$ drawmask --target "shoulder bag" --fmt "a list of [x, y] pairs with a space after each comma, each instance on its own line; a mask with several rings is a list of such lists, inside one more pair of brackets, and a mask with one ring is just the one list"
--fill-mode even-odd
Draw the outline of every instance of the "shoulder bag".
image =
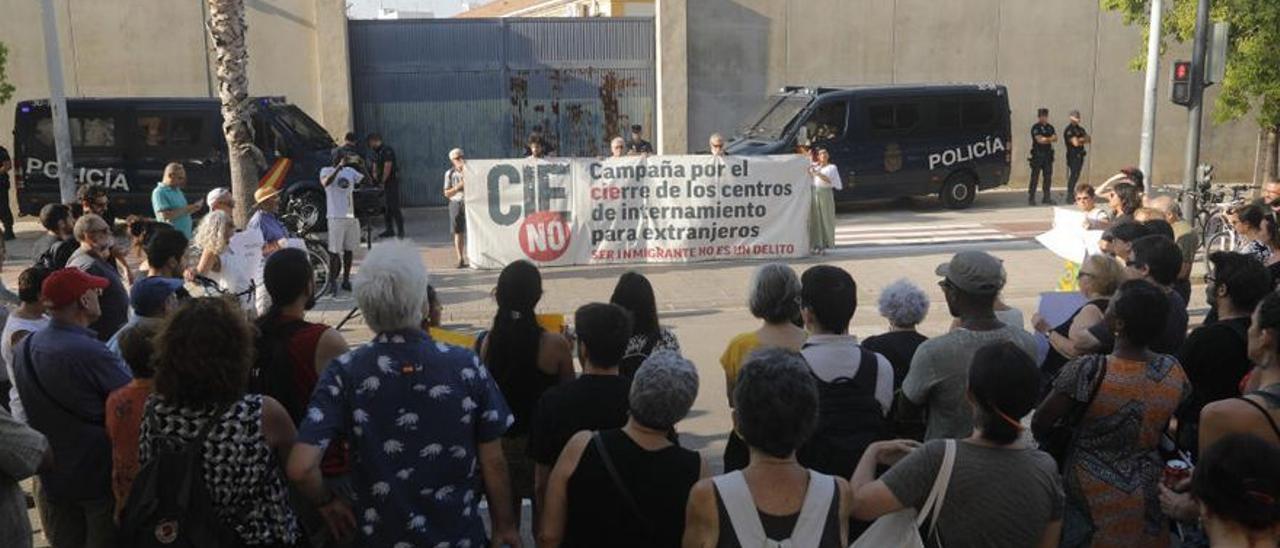
[[1094, 355], [1089, 357], [1092, 368], [1082, 374], [1093, 374], [1089, 399], [1085, 402], [1075, 402], [1070, 412], [1060, 419], [1043, 435], [1036, 438], [1040, 449], [1051, 455], [1057, 464], [1060, 472], [1065, 469], [1068, 453], [1075, 444], [1078, 433], [1078, 427], [1089, 407], [1097, 395], [1099, 391], [1107, 372], [1107, 355]]
[[930, 521], [928, 532], [928, 538], [935, 537], [937, 526], [954, 466], [957, 449], [956, 440], [947, 439], [944, 456], [931, 490], [922, 508], [918, 511], [913, 508], [906, 508], [879, 518], [852, 544], [850, 548], [923, 548], [925, 544], [920, 532], [926, 520]]

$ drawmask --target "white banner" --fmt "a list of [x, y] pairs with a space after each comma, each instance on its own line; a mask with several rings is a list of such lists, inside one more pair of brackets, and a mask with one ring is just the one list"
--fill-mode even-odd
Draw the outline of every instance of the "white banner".
[[496, 269], [521, 259], [543, 265], [605, 264], [649, 262], [684, 262], [729, 259], [780, 259], [807, 255], [811, 190], [807, 159], [796, 155], [740, 157], [686, 156], [655, 156], [600, 160], [586, 158], [560, 159], [474, 160], [466, 165], [467, 256], [474, 267]]

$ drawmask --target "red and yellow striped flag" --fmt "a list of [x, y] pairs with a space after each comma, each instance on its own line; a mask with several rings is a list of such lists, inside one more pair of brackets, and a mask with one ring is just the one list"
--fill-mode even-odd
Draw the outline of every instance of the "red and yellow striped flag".
[[287, 174], [293, 162], [288, 158], [281, 157], [276, 160], [272, 166], [264, 175], [260, 180], [258, 184], [259, 189], [266, 188], [270, 188], [274, 190], [281, 190]]

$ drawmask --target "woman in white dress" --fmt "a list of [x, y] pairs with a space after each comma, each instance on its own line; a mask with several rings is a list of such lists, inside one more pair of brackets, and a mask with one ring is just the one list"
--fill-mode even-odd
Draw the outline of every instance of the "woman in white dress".
[[[205, 216], [200, 222], [194, 235], [194, 246], [201, 252], [195, 268], [188, 271], [192, 280], [197, 275], [215, 281], [222, 292], [239, 295], [250, 287], [250, 277], [242, 266], [243, 261], [238, 257], [230, 244], [236, 230], [230, 215], [223, 211], [213, 211]], [[238, 298], [242, 305], [247, 307], [252, 301], [252, 295], [248, 295], [246, 299], [243, 295]]]

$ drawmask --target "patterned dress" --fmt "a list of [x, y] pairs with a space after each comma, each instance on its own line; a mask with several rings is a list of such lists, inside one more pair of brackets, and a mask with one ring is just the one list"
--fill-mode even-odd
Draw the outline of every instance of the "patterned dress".
[[[210, 430], [204, 446], [204, 480], [220, 520], [235, 530], [246, 545], [294, 544], [300, 536], [297, 521], [289, 504], [281, 464], [262, 431], [263, 395], [245, 395], [217, 419], [219, 423]], [[159, 446], [179, 450], [197, 436], [203, 426], [216, 413], [214, 408], [193, 409], [166, 404], [160, 395], [153, 395], [148, 401], [141, 428], [138, 460], [145, 465]]]
[[1164, 466], [1156, 451], [1162, 432], [1189, 388], [1185, 374], [1176, 359], [1167, 355], [1158, 355], [1147, 363], [1111, 357], [1089, 356], [1075, 359], [1064, 366], [1054, 385], [1054, 391], [1079, 402], [1088, 402], [1098, 366], [1107, 359], [1106, 375], [1078, 428], [1078, 436], [1068, 456], [1065, 478], [1067, 499], [1062, 546], [1121, 547], [1125, 548], [1170, 546], [1170, 537], [1167, 522], [1160, 509], [1157, 486]]

